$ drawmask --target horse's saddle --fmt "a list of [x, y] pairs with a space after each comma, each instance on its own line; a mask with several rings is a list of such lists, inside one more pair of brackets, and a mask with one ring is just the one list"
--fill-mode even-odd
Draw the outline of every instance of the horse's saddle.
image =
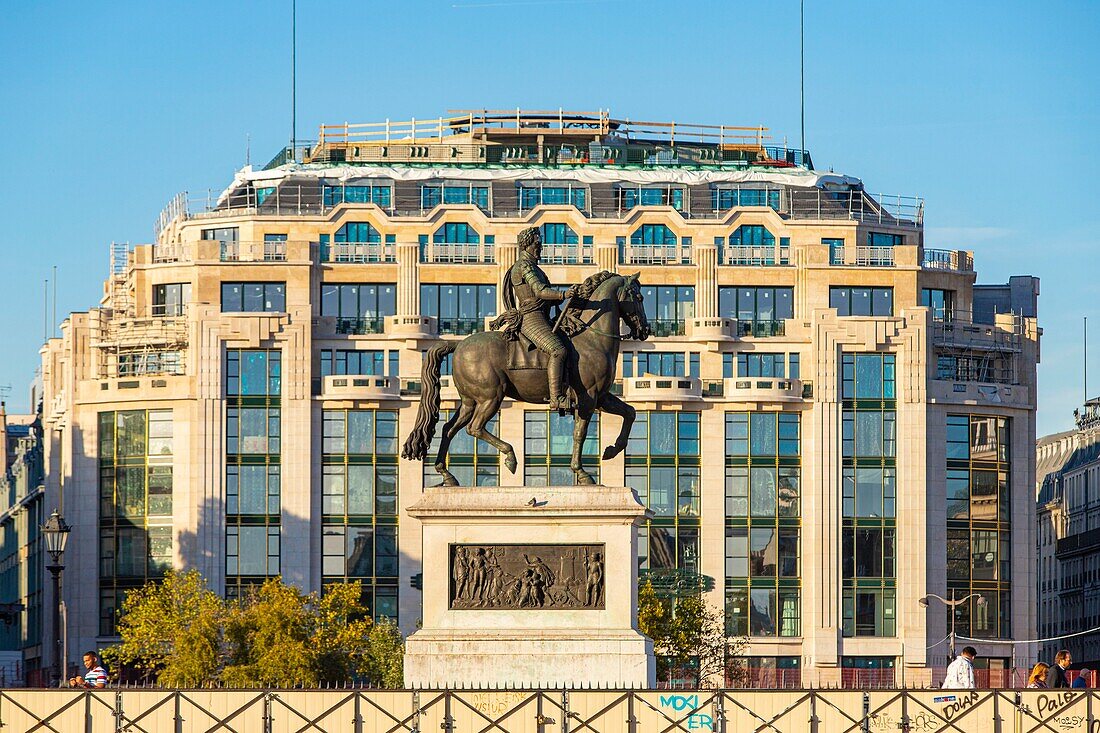
[[517, 339], [507, 342], [509, 350], [508, 365], [509, 370], [547, 369], [548, 356], [540, 350], [525, 336], [520, 335]]

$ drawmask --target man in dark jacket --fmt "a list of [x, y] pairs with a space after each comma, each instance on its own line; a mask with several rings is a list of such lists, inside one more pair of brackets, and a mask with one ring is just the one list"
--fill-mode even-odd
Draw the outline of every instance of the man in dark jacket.
[[1072, 663], [1071, 653], [1067, 650], [1063, 649], [1058, 651], [1055, 656], [1054, 665], [1050, 668], [1053, 675], [1052, 681], [1048, 683], [1050, 688], [1069, 688], [1070, 684], [1066, 675], [1066, 671]]

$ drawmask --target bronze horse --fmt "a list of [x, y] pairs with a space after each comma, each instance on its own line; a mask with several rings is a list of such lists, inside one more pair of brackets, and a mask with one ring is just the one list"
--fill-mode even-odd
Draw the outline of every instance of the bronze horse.
[[[506, 468], [514, 474], [518, 463], [512, 446], [486, 430], [486, 426], [497, 413], [505, 397], [530, 403], [549, 403], [549, 392], [545, 369], [510, 367], [514, 349], [523, 347], [495, 331], [475, 333], [462, 340], [442, 343], [428, 350], [422, 369], [422, 395], [415, 426], [403, 445], [402, 458], [422, 461], [426, 456], [434, 434], [440, 406], [440, 365], [445, 356], [453, 352], [452, 379], [462, 402], [452, 418], [443, 426], [439, 450], [434, 465], [445, 486], [458, 486], [456, 478], [445, 467], [450, 442], [464, 426], [472, 437], [486, 441], [504, 455]], [[635, 409], [610, 392], [620, 355], [620, 319], [630, 328], [630, 338], [645, 340], [650, 334], [637, 275], [625, 276], [603, 271], [586, 279], [559, 321], [559, 328], [571, 338], [572, 347], [569, 359], [568, 384], [575, 397], [573, 443], [570, 466], [578, 485], [595, 483], [592, 477], [582, 466], [581, 453], [592, 415], [597, 410], [623, 417], [623, 425], [615, 442], [604, 450], [603, 458], [610, 459], [625, 449], [635, 417]]]

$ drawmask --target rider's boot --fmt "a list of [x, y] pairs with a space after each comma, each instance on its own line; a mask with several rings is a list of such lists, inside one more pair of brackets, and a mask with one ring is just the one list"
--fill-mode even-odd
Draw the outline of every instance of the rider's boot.
[[563, 392], [563, 375], [565, 363], [565, 355], [551, 356], [548, 362], [547, 370], [549, 393], [549, 408], [564, 413], [572, 409], [568, 396]]

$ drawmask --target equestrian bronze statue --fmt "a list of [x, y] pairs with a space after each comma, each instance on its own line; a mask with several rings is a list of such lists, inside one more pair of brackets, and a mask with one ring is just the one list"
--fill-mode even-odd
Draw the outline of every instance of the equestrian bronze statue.
[[[403, 445], [402, 458], [424, 460], [433, 439], [440, 406], [440, 364], [452, 352], [452, 381], [460, 396], [460, 406], [443, 427], [434, 466], [446, 486], [458, 486], [456, 478], [445, 468], [449, 445], [463, 427], [472, 437], [486, 441], [504, 455], [506, 468], [514, 474], [518, 463], [512, 446], [485, 429], [505, 399], [547, 405], [560, 412], [574, 414], [573, 446], [570, 465], [577, 484], [594, 484], [594, 479], [582, 467], [581, 454], [593, 413], [597, 410], [624, 418], [617, 440], [603, 451], [603, 458], [610, 459], [625, 449], [635, 417], [635, 409], [610, 392], [619, 359], [620, 342], [625, 338], [646, 339], [650, 334], [637, 274], [628, 276], [602, 271], [563, 291], [553, 288], [539, 265], [542, 246], [538, 228], [525, 229], [518, 238], [521, 252], [501, 283], [505, 312], [490, 324], [492, 330], [471, 335], [459, 341], [446, 341], [428, 350], [422, 369], [422, 394], [415, 426]], [[621, 336], [620, 320], [628, 325], [630, 336]], [[551, 306], [560, 305], [559, 315], [551, 321]]]

